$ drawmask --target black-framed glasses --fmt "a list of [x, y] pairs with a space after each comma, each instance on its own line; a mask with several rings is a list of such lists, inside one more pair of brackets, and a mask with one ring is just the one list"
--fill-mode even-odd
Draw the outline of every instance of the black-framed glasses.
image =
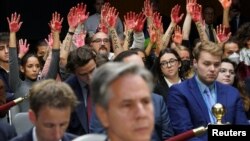
[[168, 61], [164, 61], [160, 62], [160, 66], [163, 68], [167, 68], [169, 66], [174, 66], [178, 60], [176, 59], [171, 59]]
[[99, 38], [92, 40], [92, 42], [97, 43], [101, 43], [101, 42], [105, 43], [109, 43], [109, 39], [108, 38], [100, 39], [102, 38]]

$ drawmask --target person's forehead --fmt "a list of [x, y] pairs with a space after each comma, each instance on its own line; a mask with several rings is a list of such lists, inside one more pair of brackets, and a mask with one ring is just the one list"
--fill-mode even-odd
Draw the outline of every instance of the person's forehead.
[[96, 33], [93, 37], [93, 39], [100, 38], [109, 38], [108, 35], [102, 32], [100, 32]]

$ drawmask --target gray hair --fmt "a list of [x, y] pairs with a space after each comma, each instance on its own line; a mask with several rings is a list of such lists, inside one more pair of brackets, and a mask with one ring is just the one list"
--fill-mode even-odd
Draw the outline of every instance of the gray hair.
[[100, 67], [94, 72], [91, 87], [92, 85], [92, 99], [94, 104], [97, 104], [107, 109], [109, 100], [111, 98], [112, 94], [110, 91], [109, 87], [112, 83], [114, 81], [123, 75], [128, 74], [133, 74], [141, 76], [146, 82], [147, 83], [150, 90], [152, 92], [154, 86], [153, 83], [153, 77], [151, 73], [145, 68], [138, 65], [134, 63], [114, 62], [108, 62]]

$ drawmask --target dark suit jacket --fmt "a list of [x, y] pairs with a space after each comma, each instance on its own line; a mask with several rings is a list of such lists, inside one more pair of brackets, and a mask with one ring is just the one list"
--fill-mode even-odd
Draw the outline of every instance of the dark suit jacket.
[[160, 77], [159, 80], [155, 86], [154, 91], [154, 93], [158, 94], [164, 97], [165, 98], [167, 96], [169, 87], [164, 78], [165, 77]]
[[2, 121], [0, 121], [0, 140], [2, 141], [6, 141], [11, 139], [17, 136], [17, 134], [15, 128], [7, 123]]
[[[166, 105], [163, 99], [163, 97], [156, 94], [152, 94], [153, 101], [154, 107], [155, 126], [155, 129], [152, 136], [152, 141], [162, 141], [167, 139], [172, 136], [174, 135], [171, 123], [169, 117]], [[105, 130], [101, 124], [95, 112], [95, 110], [93, 110], [92, 117], [90, 123], [90, 132], [95, 133], [105, 133]]]
[[[33, 141], [32, 133], [33, 129], [32, 127], [32, 129], [25, 133], [12, 139], [11, 141]], [[78, 136], [72, 135], [74, 134], [65, 133], [63, 137], [62, 136], [62, 141], [72, 141], [73, 139], [77, 137]]]
[[76, 108], [73, 112], [71, 116], [70, 122], [68, 127], [67, 132], [77, 135], [83, 135], [88, 133], [89, 131], [88, 125], [88, 121], [87, 110], [84, 103], [84, 99], [82, 91], [82, 89], [76, 76], [75, 75], [71, 75], [65, 82], [70, 85], [70, 86], [74, 91], [75, 94], [78, 99], [79, 103]]
[[[197, 127], [202, 126], [207, 126], [210, 121], [208, 110], [198, 87], [198, 85], [194, 76], [193, 78], [186, 80], [179, 84], [173, 86], [169, 89], [168, 96], [167, 100], [169, 113], [174, 132], [178, 134]], [[215, 83], [217, 90], [217, 102], [225, 106], [226, 110], [227, 111], [222, 120], [223, 123], [229, 122], [232, 124], [248, 124], [247, 118], [243, 108], [243, 104], [240, 97], [238, 90], [231, 86], [222, 84], [216, 81]], [[197, 140], [207, 141], [207, 134], [191, 139], [193, 140]]]

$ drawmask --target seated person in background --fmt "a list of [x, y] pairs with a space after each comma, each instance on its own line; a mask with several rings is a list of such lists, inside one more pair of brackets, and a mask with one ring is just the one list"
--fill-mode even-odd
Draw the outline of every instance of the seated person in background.
[[72, 90], [66, 83], [62, 82], [58, 82], [50, 79], [40, 81], [33, 85], [30, 91], [30, 101], [29, 118], [34, 126], [31, 130], [24, 134], [11, 140], [14, 141], [70, 141], [76, 137], [75, 135], [71, 134], [65, 132], [68, 126], [70, 118], [71, 113], [74, 109], [77, 103], [77, 99]]
[[[2, 118], [6, 116], [7, 112], [7, 110], [1, 110], [0, 113], [0, 138], [2, 141], [6, 141], [11, 139], [17, 135], [14, 127], [8, 124], [6, 121], [2, 120]], [[0, 79], [0, 106], [6, 103], [5, 87], [4, 83], [2, 79]]]
[[93, 95], [92, 99], [95, 106], [96, 113], [102, 124], [106, 130], [108, 138], [107, 140], [116, 141], [150, 141], [151, 137], [154, 127], [154, 111], [152, 97], [152, 93], [153, 85], [152, 76], [149, 71], [142, 67], [136, 64], [118, 63], [110, 62], [103, 65], [96, 70], [93, 75], [92, 83], [91, 83]]
[[[222, 54], [222, 49], [218, 45], [210, 41], [206, 41], [195, 47], [193, 51], [194, 59], [194, 67], [196, 72], [195, 76], [180, 83], [172, 86], [169, 90], [167, 100], [170, 119], [175, 133], [178, 134], [188, 131], [188, 130], [202, 126], [206, 126], [210, 123], [216, 123], [216, 119], [211, 110], [213, 105], [216, 103], [220, 103], [225, 106], [227, 111], [222, 119], [222, 123], [230, 122], [232, 124], [248, 124], [248, 120], [244, 111], [243, 104], [238, 90], [230, 85], [225, 85], [220, 83], [216, 81], [220, 69]], [[192, 138], [191, 140], [202, 141], [207, 141], [207, 134], [203, 134], [202, 136]]]

